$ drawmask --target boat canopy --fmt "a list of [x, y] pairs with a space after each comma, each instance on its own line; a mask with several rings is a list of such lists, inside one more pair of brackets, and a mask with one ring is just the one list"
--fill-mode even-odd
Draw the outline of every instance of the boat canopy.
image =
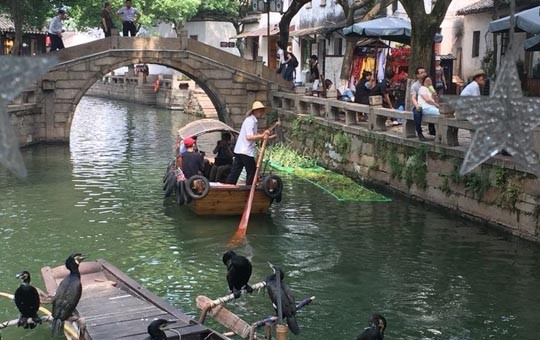
[[186, 125], [178, 130], [178, 135], [183, 139], [189, 137], [197, 136], [208, 133], [215, 132], [228, 132], [236, 134], [240, 133], [229, 126], [222, 122], [218, 120], [214, 119], [201, 119], [192, 122]]

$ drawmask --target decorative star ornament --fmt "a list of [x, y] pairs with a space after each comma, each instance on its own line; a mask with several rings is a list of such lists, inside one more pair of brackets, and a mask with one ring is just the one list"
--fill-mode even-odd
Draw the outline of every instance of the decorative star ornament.
[[3, 79], [0, 83], [0, 163], [18, 176], [22, 177], [26, 176], [27, 172], [21, 155], [19, 149], [19, 145], [17, 137], [12, 125], [9, 114], [7, 112], [7, 104], [16, 97], [27, 87], [34, 81], [47, 72], [56, 62], [55, 58], [37, 57], [22, 57], [6, 56], [0, 58], [0, 75]]
[[502, 62], [492, 93], [489, 97], [460, 97], [448, 100], [464, 117], [471, 122], [475, 130], [472, 141], [460, 170], [461, 175], [468, 173], [481, 164], [505, 149], [512, 156], [512, 160], [530, 172], [540, 176], [540, 166], [538, 154], [534, 150], [532, 139], [533, 130], [540, 125], [540, 98], [523, 97], [515, 59], [515, 53], [508, 53]]

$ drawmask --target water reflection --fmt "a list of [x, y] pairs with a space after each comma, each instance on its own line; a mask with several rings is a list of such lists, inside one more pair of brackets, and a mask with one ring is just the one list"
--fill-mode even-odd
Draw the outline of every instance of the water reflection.
[[[263, 280], [270, 272], [267, 262], [280, 265], [286, 273], [286, 280], [298, 300], [313, 295], [317, 297], [314, 303], [297, 314], [302, 333], [297, 339], [354, 339], [366, 324], [369, 313], [382, 312], [389, 321], [388, 339], [537, 339], [540, 310], [540, 252], [537, 246], [464, 221], [452, 215], [398, 198], [392, 202], [352, 203], [339, 202], [310, 184], [294, 177], [284, 176], [285, 194], [282, 203], [271, 207], [271, 215], [251, 218], [246, 240], [236, 251], [250, 258], [254, 267], [252, 283]], [[192, 119], [177, 113], [124, 103], [84, 97], [74, 119], [70, 146], [40, 146], [24, 150], [23, 154], [29, 171], [28, 179], [21, 180], [0, 169], [0, 259], [0, 291], [13, 292], [19, 283], [13, 275], [25, 269], [32, 271], [35, 284], [43, 288], [39, 274], [40, 267], [60, 265], [73, 250], [89, 253], [92, 259], [105, 258], [153, 291], [192, 315], [196, 315], [195, 296], [203, 294], [214, 298], [228, 293], [222, 257], [238, 225], [238, 217], [201, 218], [163, 198], [161, 178], [171, 154], [177, 128]], [[227, 305], [251, 322], [273, 313], [267, 295], [258, 293]], [[49, 339], [49, 328], [41, 327], [29, 332], [18, 329], [2, 330], [5, 339]], [[0, 320], [14, 318], [16, 310], [10, 301], [0, 299]], [[211, 151], [216, 141], [201, 139], [202, 150]]]

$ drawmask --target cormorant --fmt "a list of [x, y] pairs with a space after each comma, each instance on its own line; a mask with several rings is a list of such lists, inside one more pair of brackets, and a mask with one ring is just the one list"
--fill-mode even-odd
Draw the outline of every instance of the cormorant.
[[37, 315], [40, 305], [40, 298], [37, 289], [30, 284], [31, 280], [30, 272], [24, 271], [17, 275], [17, 278], [22, 280], [22, 284], [16, 289], [14, 296], [15, 303], [20, 313], [20, 316], [17, 325], [26, 329], [29, 328], [34, 329], [37, 324], [41, 324], [42, 322], [41, 318]]
[[[278, 290], [281, 290], [281, 296], [282, 314], [283, 318], [286, 318], [288, 326], [292, 333], [296, 335], [300, 334], [300, 330], [295, 317], [296, 311], [296, 303], [293, 295], [290, 289], [283, 281], [284, 277], [284, 272], [278, 267], [271, 266], [274, 272], [274, 274], [267, 276], [266, 281], [266, 287], [267, 287], [269, 296], [277, 313], [277, 294]], [[276, 275], [279, 274], [280, 276], [280, 286], [277, 285]]]
[[230, 291], [234, 294], [235, 300], [241, 296], [241, 289], [245, 287], [245, 288], [248, 293], [252, 293], [253, 291], [252, 287], [248, 283], [249, 280], [252, 273], [252, 266], [249, 260], [245, 257], [237, 254], [233, 251], [227, 251], [223, 256], [223, 262], [227, 267], [227, 280], [229, 287]]
[[378, 314], [372, 314], [369, 319], [368, 324], [369, 322], [369, 327], [364, 330], [357, 338], [357, 340], [384, 340], [384, 332], [387, 326], [386, 319], [382, 315]]
[[163, 319], [157, 319], [150, 323], [150, 324], [147, 329], [149, 336], [150, 334], [149, 340], [167, 340], [167, 337], [163, 329], [170, 324], [172, 324], [176, 322], [177, 321], [171, 321]]
[[52, 327], [52, 333], [54, 339], [62, 327], [64, 321], [71, 317], [80, 299], [82, 292], [82, 288], [79, 269], [79, 264], [83, 261], [85, 257], [79, 253], [74, 253], [66, 259], [65, 266], [71, 273], [63, 279], [58, 288], [54, 297], [52, 313], [53, 320]]

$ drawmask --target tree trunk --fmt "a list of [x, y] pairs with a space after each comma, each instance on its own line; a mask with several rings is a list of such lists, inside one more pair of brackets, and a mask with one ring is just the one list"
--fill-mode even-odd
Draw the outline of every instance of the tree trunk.
[[312, 0], [293, 0], [286, 12], [283, 15], [279, 23], [279, 30], [280, 28], [279, 37], [279, 41], [281, 46], [285, 49], [287, 48], [289, 36], [289, 27], [291, 21], [304, 5]]
[[23, 35], [23, 30], [22, 26], [23, 22], [20, 4], [20, 0], [11, 0], [11, 18], [14, 24], [15, 33], [15, 37], [13, 47], [11, 51], [11, 55], [20, 55], [21, 51]]
[[409, 63], [409, 77], [414, 78], [414, 72], [417, 67], [424, 67], [429, 72], [432, 66], [434, 57], [433, 53], [434, 37], [438, 30], [438, 24], [429, 23], [429, 18], [420, 16], [411, 18], [411, 23], [412, 31], [413, 33], [411, 39], [411, 51]]

